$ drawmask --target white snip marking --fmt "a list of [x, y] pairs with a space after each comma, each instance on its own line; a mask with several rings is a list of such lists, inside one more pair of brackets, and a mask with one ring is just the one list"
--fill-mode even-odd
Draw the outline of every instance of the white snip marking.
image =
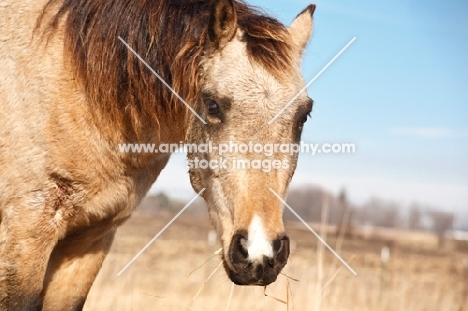
[[249, 227], [248, 236], [248, 240], [246, 241], [244, 246], [246, 247], [248, 254], [248, 260], [251, 262], [259, 261], [263, 260], [263, 255], [271, 258], [273, 257], [273, 250], [272, 245], [265, 233], [262, 221], [259, 216], [255, 215], [253, 218]]

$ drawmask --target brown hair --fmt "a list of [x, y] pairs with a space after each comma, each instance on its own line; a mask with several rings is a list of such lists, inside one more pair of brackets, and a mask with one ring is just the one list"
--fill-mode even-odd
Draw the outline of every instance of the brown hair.
[[[142, 122], [161, 122], [164, 115], [164, 122], [174, 122], [184, 116], [187, 110], [169, 90], [117, 39], [119, 35], [177, 92], [190, 104], [196, 99], [200, 77], [200, 62], [209, 40], [208, 35], [209, 18], [215, 1], [185, 0], [158, 1], [144, 0], [50, 0], [46, 5], [42, 15], [38, 21], [38, 27], [53, 8], [59, 8], [48, 21], [44, 31], [50, 35], [63, 23], [66, 55], [71, 59], [75, 73], [83, 84], [92, 110], [96, 112], [103, 122], [118, 122], [134, 133], [143, 126]], [[240, 1], [235, 1], [238, 27], [244, 31], [249, 57], [279, 78], [282, 71], [291, 69], [292, 57], [292, 44], [286, 28], [278, 21], [265, 15], [260, 11]]]

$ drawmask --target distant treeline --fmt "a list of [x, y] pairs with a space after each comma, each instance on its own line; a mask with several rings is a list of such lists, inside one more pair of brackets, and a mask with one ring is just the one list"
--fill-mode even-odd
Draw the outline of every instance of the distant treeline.
[[[397, 203], [373, 197], [363, 204], [359, 205], [349, 202], [347, 194], [344, 188], [339, 194], [334, 195], [318, 187], [312, 186], [305, 186], [300, 188], [290, 190], [287, 200], [288, 204], [307, 222], [320, 222], [323, 205], [329, 203], [328, 214], [328, 224], [339, 226], [345, 221], [348, 226], [358, 227], [367, 226], [401, 228], [416, 230], [430, 230], [440, 234], [453, 229], [455, 221], [453, 213], [445, 212], [415, 203], [409, 206], [402, 206]], [[187, 202], [183, 200], [171, 198], [162, 192], [154, 196], [145, 197], [138, 210], [151, 213], [166, 212], [174, 213], [181, 210]], [[187, 213], [199, 215], [207, 215], [206, 208], [202, 199], [198, 199], [187, 209]], [[294, 215], [285, 209], [284, 220], [296, 220]]]

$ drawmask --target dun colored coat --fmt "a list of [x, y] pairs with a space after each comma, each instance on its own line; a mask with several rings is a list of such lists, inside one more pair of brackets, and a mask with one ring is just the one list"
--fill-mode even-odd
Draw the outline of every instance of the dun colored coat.
[[[266, 125], [305, 85], [300, 73], [301, 54], [312, 32], [312, 14], [316, 6], [311, 5], [298, 16], [289, 28], [242, 2], [231, 0], [209, 1], [185, 0], [1, 0], [0, 5], [0, 310], [80, 310], [112, 242], [116, 230], [131, 214], [165, 166], [170, 155], [122, 153], [117, 146], [124, 143], [189, 143], [220, 142], [298, 143], [303, 124], [312, 108], [312, 102], [304, 92], [271, 124]], [[270, 190], [284, 196], [296, 166], [297, 154], [276, 154], [272, 156], [234, 153], [224, 156], [229, 160], [241, 157], [288, 161], [289, 167], [270, 171], [250, 170], [190, 169], [190, 180], [196, 192], [201, 192], [223, 247], [223, 260], [227, 274], [237, 285], [265, 285], [274, 281], [286, 262], [289, 254], [289, 242], [282, 223], [282, 204]], [[127, 42], [207, 123], [201, 122], [119, 39]], [[214, 159], [216, 154], [189, 152], [188, 158]]]

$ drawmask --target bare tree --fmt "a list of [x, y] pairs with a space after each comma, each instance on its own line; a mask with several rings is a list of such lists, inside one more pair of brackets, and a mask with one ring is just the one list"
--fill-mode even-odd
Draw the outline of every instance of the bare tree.
[[341, 236], [347, 231], [349, 223], [350, 217], [350, 209], [348, 201], [346, 189], [342, 188], [339, 193], [337, 202], [339, 206], [339, 215], [337, 221], [337, 227], [336, 234], [337, 236]]
[[354, 217], [359, 219], [360, 223], [364, 225], [370, 225], [386, 227], [400, 227], [402, 222], [399, 209], [396, 203], [386, 201], [376, 198], [372, 198], [363, 205], [361, 209], [357, 212], [359, 215]]
[[423, 215], [421, 209], [418, 204], [415, 203], [410, 206], [408, 218], [408, 228], [414, 230], [418, 230], [422, 228], [422, 217]]
[[[321, 218], [321, 208], [323, 200], [328, 196], [329, 208], [329, 213], [328, 224], [333, 225], [337, 225], [341, 224], [345, 210], [346, 195], [344, 191], [340, 195], [341, 198], [336, 199], [328, 192], [317, 187], [309, 185], [298, 189], [292, 189], [289, 193], [287, 200], [288, 204], [295, 209], [295, 210], [304, 220], [312, 222], [320, 222]], [[285, 219], [290, 220], [295, 220], [295, 217], [289, 213], [285, 213]]]
[[444, 247], [445, 241], [445, 233], [449, 230], [453, 228], [454, 221], [454, 217], [453, 213], [448, 212], [434, 211], [429, 214], [431, 215], [432, 221], [432, 227], [433, 231], [437, 234], [438, 238], [438, 242], [439, 248], [440, 248]]
[[[308, 186], [297, 189], [294, 189], [290, 191], [287, 199], [287, 203], [294, 208], [297, 213], [300, 214], [303, 219], [307, 221], [313, 221], [317, 222], [320, 221], [321, 210], [321, 206], [322, 198], [324, 194], [322, 190], [316, 187], [312, 186]], [[289, 213], [285, 214], [286, 219], [291, 220], [295, 220], [295, 217]]]

